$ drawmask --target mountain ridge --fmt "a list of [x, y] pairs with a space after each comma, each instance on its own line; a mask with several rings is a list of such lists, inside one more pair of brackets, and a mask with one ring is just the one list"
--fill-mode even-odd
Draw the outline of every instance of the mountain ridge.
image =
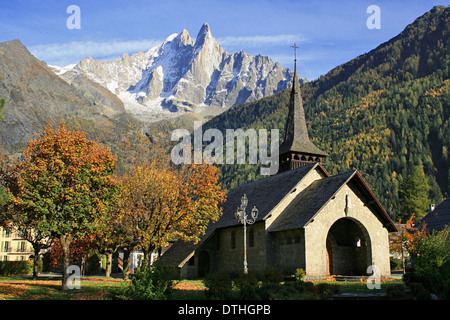
[[[332, 174], [356, 169], [360, 171], [385, 208], [395, 217], [398, 207], [398, 193], [404, 178], [411, 174], [415, 165], [422, 165], [431, 186], [430, 200], [438, 203], [450, 194], [449, 183], [450, 176], [448, 151], [450, 147], [449, 111], [450, 85], [449, 72], [450, 48], [450, 6], [434, 8], [406, 27], [400, 34], [369, 52], [331, 70], [317, 80], [303, 84], [301, 89], [309, 135], [313, 143], [330, 155], [326, 160], [326, 168]], [[279, 129], [281, 142], [283, 141], [289, 98], [289, 89], [265, 98], [232, 108], [215, 117], [203, 125], [203, 129], [215, 128], [221, 130], [243, 128]], [[221, 182], [227, 189], [259, 178], [259, 167], [248, 165], [223, 165]]]
[[[208, 24], [204, 23], [194, 40], [185, 28], [180, 34], [173, 34], [160, 44], [144, 52], [139, 52], [132, 55], [125, 54], [112, 61], [98, 61], [90, 57], [80, 61], [69, 73], [81, 74], [111, 91], [123, 101], [127, 110], [138, 116], [147, 115], [179, 113], [194, 111], [202, 107], [211, 107], [227, 108], [264, 97], [289, 87], [293, 74], [290, 69], [283, 69], [281, 65], [272, 61], [269, 57], [258, 55], [249, 55], [242, 51], [233, 54], [226, 52], [213, 36]], [[68, 76], [66, 71], [61, 77]]]
[[[51, 67], [34, 57], [20, 41], [16, 40], [0, 43], [0, 97], [6, 99], [6, 105], [3, 110], [3, 119], [0, 126], [0, 144], [5, 151], [10, 154], [18, 152], [25, 147], [28, 141], [41, 131], [49, 122], [66, 121], [79, 125], [83, 123], [87, 124], [81, 127], [87, 131], [92, 133], [98, 130], [113, 136], [112, 132], [107, 132], [101, 126], [119, 130], [120, 124], [126, 119], [138, 123], [127, 116], [122, 102], [102, 87], [94, 84], [89, 79], [74, 78], [71, 84], [55, 74]], [[123, 119], [116, 117], [122, 113]]]

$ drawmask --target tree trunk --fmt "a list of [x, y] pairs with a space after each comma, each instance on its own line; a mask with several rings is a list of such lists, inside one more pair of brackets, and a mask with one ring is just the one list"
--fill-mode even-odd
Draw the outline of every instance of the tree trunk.
[[38, 266], [39, 260], [40, 246], [36, 245], [33, 245], [34, 254], [33, 263], [33, 280], [36, 280], [38, 277]]
[[62, 281], [62, 290], [64, 291], [68, 290], [67, 282], [68, 280], [68, 269], [70, 261], [70, 244], [72, 240], [72, 236], [67, 234], [66, 235], [62, 235], [60, 238], [60, 242], [62, 247], [63, 255], [63, 260]]
[[108, 251], [105, 253], [107, 258], [106, 266], [106, 270], [105, 275], [106, 277], [110, 277], [111, 276], [112, 266], [112, 252], [110, 251]]
[[128, 280], [128, 276], [129, 262], [130, 251], [126, 249], [124, 249], [123, 266], [123, 280]]
[[150, 266], [151, 262], [151, 255], [153, 252], [155, 248], [155, 246], [151, 246], [153, 245], [147, 247], [143, 247], [144, 258], [143, 262], [143, 266]]

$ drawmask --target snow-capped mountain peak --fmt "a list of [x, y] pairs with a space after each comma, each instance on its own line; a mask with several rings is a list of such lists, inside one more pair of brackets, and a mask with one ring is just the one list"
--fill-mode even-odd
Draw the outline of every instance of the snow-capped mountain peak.
[[119, 97], [124, 103], [126, 109], [135, 114], [172, 112], [181, 111], [190, 111], [199, 106], [206, 106], [229, 107], [264, 97], [289, 87], [293, 73], [289, 69], [283, 70], [279, 63], [275, 63], [267, 57], [249, 55], [242, 51], [232, 54], [225, 52], [221, 45], [214, 39], [209, 25], [205, 22], [194, 40], [185, 28], [181, 33], [169, 35], [164, 42], [144, 52], [139, 52], [132, 55], [126, 54], [112, 61], [103, 62], [90, 58], [82, 60], [71, 71], [82, 74], [106, 88]]

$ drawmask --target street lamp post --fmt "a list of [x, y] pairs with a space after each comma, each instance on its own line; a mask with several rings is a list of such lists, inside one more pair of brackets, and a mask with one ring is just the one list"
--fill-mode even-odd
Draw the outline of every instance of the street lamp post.
[[253, 224], [256, 220], [258, 216], [258, 210], [255, 205], [251, 211], [251, 217], [248, 217], [246, 213], [246, 208], [248, 204], [248, 199], [245, 193], [241, 199], [241, 203], [240, 207], [238, 207], [234, 213], [236, 220], [242, 224], [243, 224], [244, 228], [244, 274], [248, 274], [247, 260], [246, 239], [246, 225], [249, 224], [249, 225]]

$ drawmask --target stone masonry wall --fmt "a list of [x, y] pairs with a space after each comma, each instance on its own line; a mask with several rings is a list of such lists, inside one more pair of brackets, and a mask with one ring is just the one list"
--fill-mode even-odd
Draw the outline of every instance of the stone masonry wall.
[[[371, 264], [375, 265], [379, 268], [381, 277], [390, 275], [389, 250], [388, 232], [370, 209], [364, 203], [354, 190], [356, 190], [346, 185], [328, 203], [314, 219], [312, 222], [305, 226], [305, 236], [306, 270], [307, 276], [313, 278], [317, 277], [319, 278], [327, 275], [327, 260], [326, 241], [328, 233], [331, 227], [338, 219], [345, 218], [350, 218], [358, 224], [364, 226], [362, 229], [367, 235], [370, 241], [371, 256], [372, 260], [367, 267]], [[346, 210], [346, 204], [348, 204], [348, 210]]]

